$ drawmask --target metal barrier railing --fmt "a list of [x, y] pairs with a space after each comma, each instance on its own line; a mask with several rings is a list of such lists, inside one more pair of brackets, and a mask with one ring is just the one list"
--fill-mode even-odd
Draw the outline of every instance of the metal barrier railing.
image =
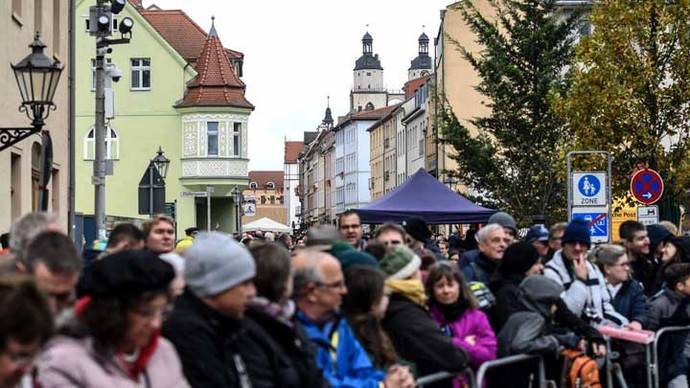
[[460, 377], [464, 377], [467, 381], [470, 387], [475, 388], [477, 387], [475, 378], [474, 373], [470, 368], [466, 368], [466, 369], [459, 373], [453, 374], [449, 372], [439, 372], [421, 377], [417, 379], [416, 384], [417, 387], [423, 387], [437, 382]]
[[658, 353], [659, 339], [665, 334], [685, 331], [690, 332], [690, 326], [671, 326], [660, 329], [656, 332], [655, 339], [651, 347], [651, 356], [653, 363], [649, 365], [648, 374], [653, 374], [654, 386], [656, 388], [660, 388], [659, 375], [659, 366]]
[[476, 387], [484, 387], [486, 382], [486, 377], [489, 370], [499, 367], [502, 367], [507, 365], [524, 363], [530, 361], [538, 361], [537, 380], [539, 387], [545, 387], [547, 384], [544, 363], [542, 357], [535, 355], [518, 354], [520, 355], [517, 355], [506, 357], [483, 363], [477, 372]]

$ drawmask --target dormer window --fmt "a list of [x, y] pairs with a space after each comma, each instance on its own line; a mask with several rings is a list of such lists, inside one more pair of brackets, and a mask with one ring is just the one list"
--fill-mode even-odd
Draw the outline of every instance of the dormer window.
[[273, 182], [268, 182], [266, 185], [267, 188], [272, 190], [275, 189], [275, 183]]
[[249, 184], [249, 188], [254, 190], [258, 189], [256, 188], [258, 187], [256, 182], [252, 182]]

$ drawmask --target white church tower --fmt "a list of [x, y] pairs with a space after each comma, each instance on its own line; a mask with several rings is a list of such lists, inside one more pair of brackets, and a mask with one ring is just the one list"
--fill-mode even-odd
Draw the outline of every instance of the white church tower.
[[432, 61], [429, 55], [429, 37], [423, 32], [418, 39], [418, 56], [411, 61], [411, 65], [408, 71], [408, 80], [416, 79], [428, 75], [432, 72]]
[[351, 93], [351, 112], [377, 109], [387, 106], [388, 94], [383, 83], [383, 69], [377, 54], [373, 54], [373, 38], [368, 32], [362, 37], [363, 52], [362, 56], [356, 60], [355, 66], [353, 70], [354, 81]]

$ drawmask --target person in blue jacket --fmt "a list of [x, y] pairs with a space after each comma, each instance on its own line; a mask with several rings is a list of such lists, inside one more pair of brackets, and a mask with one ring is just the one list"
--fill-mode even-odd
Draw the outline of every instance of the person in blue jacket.
[[407, 388], [414, 388], [414, 380], [408, 368], [394, 364], [386, 372], [375, 368], [366, 352], [355, 336], [345, 318], [339, 313], [338, 309], [347, 290], [339, 261], [327, 253], [305, 249], [298, 252], [293, 259], [294, 272], [293, 277], [293, 294], [298, 308], [297, 321], [315, 347], [317, 367], [321, 369], [324, 377], [332, 387], [353, 388], [357, 387], [368, 388], [377, 388], [382, 384], [388, 388], [396, 387]]

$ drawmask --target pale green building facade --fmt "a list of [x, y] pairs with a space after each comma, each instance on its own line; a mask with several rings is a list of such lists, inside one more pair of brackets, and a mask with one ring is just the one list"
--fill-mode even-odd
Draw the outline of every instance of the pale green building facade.
[[[108, 122], [109, 130], [106, 139], [106, 158], [112, 160], [113, 174], [106, 177], [106, 201], [107, 229], [120, 220], [143, 220], [149, 217], [138, 213], [138, 184], [160, 146], [170, 162], [166, 179], [166, 202], [176, 203], [177, 235], [182, 238], [184, 229], [193, 225], [206, 230], [206, 199], [183, 196], [183, 192], [204, 191], [208, 185], [214, 188], [211, 216], [212, 228], [227, 232], [235, 231], [236, 207], [230, 193], [236, 185], [240, 191], [248, 185], [247, 124], [251, 109], [228, 106], [188, 107], [176, 107], [186, 94], [188, 84], [197, 74], [194, 64], [190, 64], [143, 16], [141, 10], [129, 3], [117, 18], [128, 16], [135, 20], [130, 44], [114, 45], [112, 53], [106, 56], [122, 71], [121, 79], [112, 85], [114, 100], [114, 118]], [[91, 183], [93, 172], [93, 133], [95, 102], [94, 73], [92, 62], [95, 57], [95, 39], [86, 32], [85, 23], [93, 1], [77, 0], [76, 73], [76, 211], [87, 218], [93, 215], [94, 203], [94, 189]], [[240, 155], [231, 152], [232, 141], [238, 142], [243, 146]], [[209, 140], [207, 124], [210, 120], [218, 129]], [[233, 129], [239, 129], [239, 139], [233, 139]], [[218, 152], [209, 154], [208, 147], [217, 148]]]

